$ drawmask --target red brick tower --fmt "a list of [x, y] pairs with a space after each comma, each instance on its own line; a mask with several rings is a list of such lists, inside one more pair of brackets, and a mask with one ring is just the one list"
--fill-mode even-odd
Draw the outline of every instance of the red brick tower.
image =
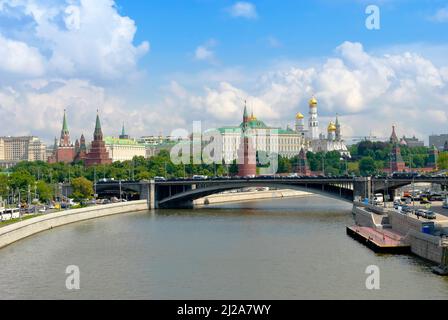
[[399, 142], [399, 140], [395, 130], [395, 126], [393, 126], [392, 129], [392, 133], [390, 139], [390, 143], [394, 144], [398, 144]]
[[401, 150], [398, 144], [394, 144], [391, 154], [391, 171], [394, 172], [403, 172], [407, 170], [405, 163], [401, 155]]
[[74, 161], [75, 151], [75, 147], [71, 143], [70, 139], [70, 135], [67, 123], [66, 115], [66, 111], [64, 109], [63, 124], [60, 139], [58, 144], [54, 153], [54, 157], [49, 161], [58, 163], [60, 162], [65, 163], [71, 163]]
[[89, 167], [90, 166], [105, 164], [111, 164], [112, 160], [109, 156], [109, 154], [106, 149], [104, 140], [103, 139], [103, 135], [101, 127], [100, 118], [97, 112], [95, 131], [94, 132], [94, 139], [92, 142], [90, 150], [87, 154], [85, 161], [85, 165]]
[[241, 142], [240, 147], [238, 151], [238, 176], [243, 177], [256, 176], [257, 172], [256, 155], [256, 151], [253, 147], [251, 141], [249, 123], [249, 117], [247, 111], [247, 107], [245, 104], [243, 119], [242, 129]]
[[83, 134], [82, 133], [80, 140], [79, 144], [78, 142], [78, 147], [76, 148], [76, 152], [75, 161], [84, 161], [86, 158], [87, 150], [85, 138]]
[[310, 176], [311, 174], [311, 170], [310, 170], [307, 158], [306, 153], [304, 148], [302, 148], [299, 154], [298, 161], [297, 170], [297, 174], [303, 176]]

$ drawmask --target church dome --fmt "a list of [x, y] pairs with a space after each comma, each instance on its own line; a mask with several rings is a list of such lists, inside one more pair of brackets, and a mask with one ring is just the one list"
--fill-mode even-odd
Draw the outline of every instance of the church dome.
[[249, 116], [249, 121], [257, 121], [257, 117], [255, 115], [254, 117], [253, 111], [250, 117]]
[[310, 99], [309, 104], [310, 105], [308, 106], [313, 107], [317, 106], [318, 102], [316, 98], [314, 96]]
[[298, 114], [297, 112], [296, 118], [297, 120], [301, 120], [304, 119], [304, 115], [303, 114], [299, 112]]
[[331, 121], [328, 127], [328, 132], [336, 132], [337, 130], [337, 129], [336, 125], [332, 122]]

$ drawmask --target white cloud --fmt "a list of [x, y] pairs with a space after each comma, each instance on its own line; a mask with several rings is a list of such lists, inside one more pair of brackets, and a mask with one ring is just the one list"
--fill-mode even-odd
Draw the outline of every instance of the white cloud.
[[[38, 135], [48, 141], [60, 132], [63, 109], [67, 109], [70, 115], [70, 125], [73, 138], [83, 133], [90, 137], [97, 107], [101, 109], [106, 134], [117, 133], [124, 118], [132, 124], [131, 133], [143, 134], [147, 128], [162, 123], [161, 117], [170, 115], [163, 112], [142, 110], [143, 106], [132, 106], [116, 93], [119, 87], [141, 75], [138, 65], [140, 58], [149, 51], [149, 43], [145, 41], [135, 46], [134, 41], [137, 28], [133, 20], [119, 14], [113, 0], [67, 0], [63, 1], [43, 0], [0, 0], [0, 20], [4, 15], [11, 19], [19, 19], [20, 23], [3, 26], [0, 36], [0, 116], [2, 123], [0, 135]], [[176, 117], [170, 117], [174, 123], [178, 123]]]
[[209, 39], [206, 43], [201, 45], [196, 48], [194, 56], [196, 60], [201, 61], [206, 61], [212, 64], [216, 64], [217, 60], [213, 48], [217, 45], [217, 41], [213, 39]]
[[99, 108], [104, 135], [116, 135], [120, 133], [122, 121], [125, 121], [129, 134], [136, 136], [150, 134], [148, 128], [164, 129], [167, 121], [174, 126], [185, 126], [185, 122], [176, 111], [176, 106], [146, 104], [142, 105], [131, 105], [112, 91], [93, 84], [87, 80], [73, 79], [68, 80], [54, 79], [49, 81], [41, 80], [30, 81], [17, 88], [6, 88], [0, 89], [0, 117], [2, 121], [2, 129], [0, 135], [37, 135], [45, 139], [50, 144], [54, 136], [58, 137], [62, 126], [62, 120], [63, 110], [67, 108], [69, 129], [73, 140], [84, 134], [89, 142], [92, 138], [95, 122], [96, 110]]
[[345, 42], [336, 48], [334, 56], [305, 69], [292, 64], [287, 68], [269, 69], [253, 82], [254, 74], [246, 73], [246, 84], [240, 80], [238, 86], [231, 82], [215, 81], [204, 81], [203, 93], [192, 92], [178, 84], [183, 95], [178, 96], [174, 90], [170, 92], [171, 103], [178, 105], [179, 111], [186, 120], [205, 120], [217, 125], [227, 125], [236, 124], [240, 121], [244, 99], [248, 100], [249, 105], [258, 117], [273, 125], [293, 124], [295, 112], [309, 113], [307, 102], [312, 94], [316, 94], [319, 100], [319, 110], [322, 128], [339, 112], [346, 134], [351, 135], [368, 135], [371, 131], [382, 136], [389, 135], [392, 124], [398, 124], [402, 134], [415, 135], [424, 138], [433, 132], [446, 131], [446, 120], [448, 116], [448, 67], [436, 67], [431, 61], [418, 54], [410, 52], [376, 55], [365, 51], [360, 43]]
[[445, 8], [440, 8], [434, 15], [430, 17], [430, 20], [437, 22], [443, 23], [444, 22], [448, 22], [448, 7], [443, 7]]
[[[6, 11], [5, 3], [33, 21], [32, 33], [29, 40], [40, 47], [34, 49], [36, 55], [39, 51], [44, 52], [47, 59], [47, 74], [51, 76], [64, 77], [88, 77], [92, 79], [111, 80], [126, 78], [129, 74], [136, 73], [138, 60], [149, 51], [149, 42], [143, 42], [137, 46], [133, 44], [136, 28], [134, 21], [127, 17], [122, 16], [118, 13], [113, 0], [97, 0], [93, 1], [85, 0], [70, 1], [56, 4], [52, 2], [41, 0], [3, 0], [0, 9], [0, 15]], [[22, 28], [29, 28], [28, 24]]]
[[0, 33], [0, 75], [2, 71], [11, 74], [21, 76], [29, 76], [34, 77], [43, 75], [45, 71], [45, 62], [38, 49], [27, 45], [26, 43], [5, 38]]
[[255, 5], [249, 2], [247, 2], [241, 1], [236, 3], [231, 7], [228, 10], [231, 16], [234, 17], [239, 18], [256, 19], [258, 16], [257, 12], [256, 7]]

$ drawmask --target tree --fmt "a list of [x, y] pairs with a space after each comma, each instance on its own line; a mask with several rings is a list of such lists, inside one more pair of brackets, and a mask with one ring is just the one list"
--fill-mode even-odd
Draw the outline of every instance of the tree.
[[5, 174], [1, 174], [0, 172], [0, 196], [2, 197], [6, 197], [8, 192], [8, 186], [9, 186], [8, 182], [8, 178]]
[[76, 178], [72, 180], [71, 184], [73, 189], [73, 196], [76, 202], [77, 201], [82, 201], [86, 200], [91, 199], [94, 192], [93, 187], [93, 183], [85, 178], [83, 177], [79, 177], [81, 178]]
[[349, 162], [348, 165], [348, 171], [350, 174], [354, 174], [358, 176], [360, 173], [359, 166], [359, 162]]
[[440, 170], [444, 170], [448, 169], [448, 152], [444, 152], [439, 155], [437, 163]]
[[364, 157], [360, 160], [359, 167], [360, 173], [362, 176], [366, 176], [374, 174], [376, 170], [376, 167], [374, 159], [371, 157]]
[[48, 184], [43, 181], [38, 181], [36, 184], [36, 189], [39, 196], [40, 201], [45, 202], [46, 202], [52, 199], [53, 194], [52, 189]]
[[33, 186], [35, 181], [34, 177], [25, 169], [19, 169], [21, 170], [12, 173], [10, 177], [10, 187], [14, 189], [27, 190], [29, 186]]

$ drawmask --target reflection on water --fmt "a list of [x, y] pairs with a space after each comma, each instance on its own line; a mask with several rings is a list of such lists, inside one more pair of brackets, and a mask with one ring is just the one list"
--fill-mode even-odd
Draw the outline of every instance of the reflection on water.
[[[431, 273], [429, 264], [410, 256], [377, 255], [345, 235], [345, 226], [353, 223], [349, 204], [316, 197], [232, 204], [196, 210], [171, 210], [130, 214], [89, 221], [63, 227], [32, 237], [0, 250], [0, 298], [69, 299], [79, 298], [90, 299], [275, 299], [349, 298], [448, 299], [448, 281]], [[381, 290], [370, 291], [365, 288], [365, 268], [370, 265], [378, 265], [381, 271]], [[78, 265], [81, 271], [81, 290], [70, 292], [65, 287], [67, 265]]]

